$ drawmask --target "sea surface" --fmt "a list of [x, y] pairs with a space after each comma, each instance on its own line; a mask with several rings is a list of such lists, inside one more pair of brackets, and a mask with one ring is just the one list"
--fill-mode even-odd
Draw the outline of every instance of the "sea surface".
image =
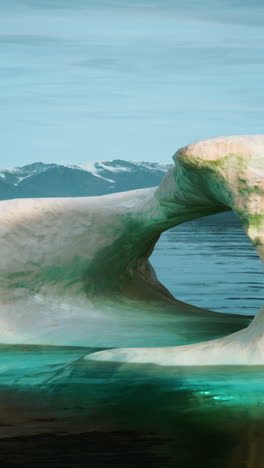
[[[99, 348], [79, 347], [19, 345], [0, 345], [0, 461], [2, 466], [35, 468], [40, 467], [118, 467], [225, 468], [263, 468], [264, 406], [264, 366], [233, 366], [170, 367], [145, 364], [108, 363], [82, 359]], [[188, 223], [163, 234], [156, 247], [151, 260], [159, 277], [177, 298], [225, 313], [255, 314], [262, 301], [263, 278], [262, 266], [253, 248], [237, 222], [226, 225], [207, 222]]]
[[151, 262], [154, 267], [159, 279], [171, 292], [177, 299], [199, 307], [219, 312], [246, 315], [255, 315], [264, 302], [264, 278], [263, 265], [255, 249], [237, 219], [229, 215], [225, 224], [224, 217], [213, 217], [199, 221], [185, 223], [162, 234], [151, 257]]
[[111, 160], [116, 158], [143, 161], [171, 162], [171, 157], [178, 148], [193, 141], [222, 135], [263, 133], [264, 13], [263, 0], [184, 0], [0, 0], [0, 122], [1, 128], [0, 153], [0, 167], [17, 166], [38, 161], [64, 163], [81, 163], [91, 160]]

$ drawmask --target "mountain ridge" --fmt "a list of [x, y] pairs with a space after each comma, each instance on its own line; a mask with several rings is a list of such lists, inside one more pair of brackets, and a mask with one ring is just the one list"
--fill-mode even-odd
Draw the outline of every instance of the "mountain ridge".
[[155, 163], [126, 161], [119, 159], [115, 159], [111, 161], [95, 162], [90, 161], [83, 164], [62, 164], [38, 162], [19, 167], [0, 170], [0, 200], [15, 198], [63, 197], [72, 196], [95, 196], [141, 188], [146, 188], [158, 185], [165, 174], [172, 165]]
[[[62, 164], [37, 162], [20, 167], [0, 169], [0, 200], [20, 198], [76, 197], [89, 196], [97, 196], [143, 188], [155, 187], [159, 185], [163, 177], [174, 164], [163, 164], [159, 163], [126, 161], [121, 159], [113, 159], [115, 160], [101, 162], [95, 161], [91, 161], [81, 164]], [[230, 224], [239, 223], [232, 211], [199, 219], [196, 223]]]

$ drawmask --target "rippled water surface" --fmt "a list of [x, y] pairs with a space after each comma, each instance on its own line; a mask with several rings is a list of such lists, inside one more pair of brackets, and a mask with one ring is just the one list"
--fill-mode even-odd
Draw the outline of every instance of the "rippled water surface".
[[171, 291], [176, 298], [188, 303], [204, 308], [221, 312], [251, 315], [256, 313], [264, 301], [264, 277], [263, 266], [255, 249], [247, 237], [242, 228], [235, 220], [228, 218], [228, 224], [216, 223], [214, 221], [186, 223], [163, 233], [155, 248], [151, 258], [151, 262], [155, 269], [161, 282]]
[[36, 161], [70, 163], [119, 158], [165, 162], [171, 162], [171, 156], [177, 148], [196, 140], [222, 135], [263, 133], [264, 13], [262, 0], [228, 0], [222, 1], [174, 0], [0, 0], [0, 78], [1, 100], [0, 116], [1, 130], [1, 167], [14, 166]]

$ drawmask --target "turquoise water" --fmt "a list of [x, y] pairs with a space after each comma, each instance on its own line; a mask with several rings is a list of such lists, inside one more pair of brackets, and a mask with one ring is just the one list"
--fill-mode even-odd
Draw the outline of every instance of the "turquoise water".
[[[28, 467], [44, 466], [48, 459], [50, 466], [77, 466], [86, 467], [127, 466], [184, 467], [191, 468], [195, 466], [207, 468], [229, 467], [234, 468], [250, 467], [261, 468], [263, 460], [264, 408], [264, 368], [228, 366], [191, 368], [95, 362], [78, 359], [85, 353], [93, 351], [88, 349], [46, 348], [26, 347], [15, 350], [7, 347], [2, 353], [9, 360], [15, 359], [18, 366], [28, 360], [23, 372], [19, 371], [16, 382], [6, 386], [0, 379], [0, 461], [23, 464]], [[28, 363], [35, 360], [35, 366]]]

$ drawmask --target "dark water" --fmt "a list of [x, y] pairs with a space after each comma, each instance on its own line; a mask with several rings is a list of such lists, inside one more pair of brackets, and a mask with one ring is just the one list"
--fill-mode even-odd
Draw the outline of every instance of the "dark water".
[[[165, 367], [146, 364], [127, 364], [90, 361], [82, 358], [96, 350], [92, 348], [9, 345], [1, 345], [0, 353], [0, 466], [51, 467], [110, 467], [243, 468], [264, 468], [264, 367], [230, 366], [206, 367]], [[261, 304], [263, 283], [262, 266], [254, 250], [238, 225], [223, 226], [185, 224], [164, 234], [156, 247], [152, 260], [160, 278], [178, 298], [205, 307], [224, 312], [255, 313]]]
[[161, 282], [171, 291], [176, 298], [188, 303], [204, 308], [220, 312], [250, 315], [256, 314], [264, 300], [264, 283], [263, 266], [255, 249], [237, 221], [228, 218], [228, 224], [216, 223], [207, 218], [207, 223], [201, 222], [187, 223], [163, 233], [155, 248], [151, 258], [151, 262], [155, 269]]
[[171, 367], [86, 361], [77, 358], [93, 350], [74, 348], [63, 348], [7, 347], [1, 351], [6, 358], [16, 359], [17, 365], [24, 363], [24, 367], [15, 378], [10, 376], [11, 386], [6, 384], [3, 370], [0, 386], [0, 456], [1, 466], [58, 466], [105, 467], [109, 466], [170, 467], [191, 468], [195, 466], [207, 468], [262, 467], [264, 458], [263, 442], [264, 432], [264, 367], [258, 367]]

